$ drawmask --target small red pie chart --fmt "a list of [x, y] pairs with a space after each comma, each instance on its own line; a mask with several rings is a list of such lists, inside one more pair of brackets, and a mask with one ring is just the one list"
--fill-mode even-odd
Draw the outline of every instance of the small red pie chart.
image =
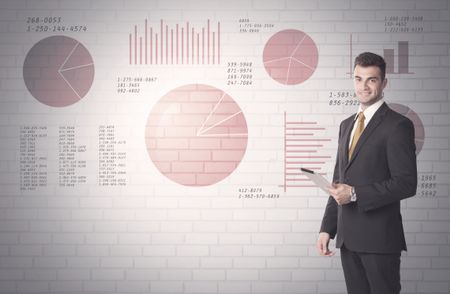
[[23, 67], [23, 76], [26, 87], [33, 97], [45, 105], [56, 107], [64, 107], [75, 103], [85, 97], [89, 90], [93, 82], [94, 76], [94, 64], [91, 56], [86, 47], [76, 40], [66, 36], [52, 36], [41, 40], [30, 49], [25, 59]]
[[165, 176], [176, 183], [187, 186], [206, 186], [214, 184], [229, 176], [237, 167], [241, 161], [246, 151], [248, 134], [247, 124], [243, 112], [236, 102], [225, 92], [214, 87], [202, 84], [190, 84], [173, 89], [165, 95], [155, 104], [148, 117], [145, 133], [145, 138], [148, 154], [158, 170]]
[[265, 46], [263, 54], [263, 62], [266, 70], [270, 77], [282, 84], [289, 85], [299, 84], [309, 79], [316, 69], [318, 62], [318, 49], [315, 43], [309, 35], [299, 30], [290, 29], [281, 31], [273, 35], [268, 41]]
[[425, 132], [423, 124], [420, 118], [417, 113], [412, 110], [408, 107], [404, 105], [395, 103], [389, 103], [389, 107], [393, 110], [405, 116], [410, 119], [413, 123], [415, 131], [415, 136], [416, 154], [419, 154], [423, 147], [425, 138]]

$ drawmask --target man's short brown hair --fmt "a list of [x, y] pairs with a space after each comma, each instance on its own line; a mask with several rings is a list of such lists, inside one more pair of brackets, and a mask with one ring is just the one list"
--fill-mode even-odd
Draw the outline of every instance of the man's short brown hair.
[[383, 80], [385, 79], [386, 69], [386, 63], [383, 57], [380, 56], [376, 54], [369, 52], [365, 52], [360, 54], [355, 58], [354, 64], [354, 68], [358, 65], [362, 67], [375, 66], [379, 68], [381, 73], [381, 79]]

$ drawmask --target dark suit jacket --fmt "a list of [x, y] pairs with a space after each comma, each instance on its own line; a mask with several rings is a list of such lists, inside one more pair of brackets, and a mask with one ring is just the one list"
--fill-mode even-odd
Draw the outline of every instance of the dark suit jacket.
[[376, 112], [366, 127], [356, 146], [351, 160], [348, 159], [348, 150], [350, 135], [354, 122], [354, 115], [344, 120], [340, 125], [338, 149], [333, 181], [354, 186], [358, 201], [343, 205], [337, 205], [336, 201], [330, 196], [326, 208], [321, 227], [321, 232], [328, 232], [333, 239], [337, 233], [336, 247], [340, 248], [343, 244], [350, 250], [359, 252], [382, 253], [398, 253], [406, 249], [400, 206], [400, 200], [416, 195], [417, 175], [414, 133], [414, 126], [409, 119], [393, 111], [384, 103]]

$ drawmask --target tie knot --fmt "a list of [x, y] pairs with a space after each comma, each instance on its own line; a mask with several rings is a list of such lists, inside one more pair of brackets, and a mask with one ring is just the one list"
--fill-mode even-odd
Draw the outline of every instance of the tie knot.
[[360, 121], [364, 121], [365, 119], [364, 113], [362, 112], [361, 111], [358, 115], [358, 120]]

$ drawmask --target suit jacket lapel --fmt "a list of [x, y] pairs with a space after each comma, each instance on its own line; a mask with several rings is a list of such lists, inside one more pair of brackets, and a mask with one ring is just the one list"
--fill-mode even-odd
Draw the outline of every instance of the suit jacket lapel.
[[[372, 133], [383, 120], [384, 117], [388, 109], [389, 109], [385, 102], [375, 113], [374, 115], [364, 130], [355, 147], [352, 157], [348, 162], [346, 168], [347, 169], [351, 164], [357, 156], [359, 152], [362, 147], [366, 142]], [[347, 159], [348, 157], [348, 151], [347, 153]]]

